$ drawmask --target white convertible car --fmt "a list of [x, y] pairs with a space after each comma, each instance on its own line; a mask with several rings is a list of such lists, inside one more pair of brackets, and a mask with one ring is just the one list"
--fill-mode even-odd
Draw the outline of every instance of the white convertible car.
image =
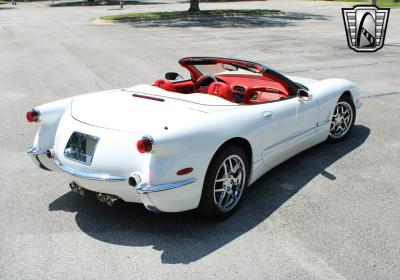
[[154, 85], [140, 85], [129, 88], [86, 94], [38, 106], [26, 113], [27, 121], [40, 124], [33, 143], [28, 153], [40, 168], [68, 173], [71, 177], [70, 189], [82, 195], [89, 191], [95, 192], [99, 200], [111, 206], [118, 199], [128, 202], [143, 203], [146, 208], [152, 211], [177, 212], [196, 208], [210, 218], [224, 218], [231, 214], [239, 205], [247, 188], [270, 169], [296, 154], [326, 140], [335, 142], [343, 139], [351, 132], [356, 116], [356, 111], [361, 105], [357, 86], [348, 80], [338, 79], [328, 79], [320, 81], [283, 75], [261, 64], [237, 59], [206, 57], [190, 57], [179, 60], [180, 65], [190, 72], [190, 79], [184, 80], [180, 73], [168, 72], [163, 79], [155, 81]]

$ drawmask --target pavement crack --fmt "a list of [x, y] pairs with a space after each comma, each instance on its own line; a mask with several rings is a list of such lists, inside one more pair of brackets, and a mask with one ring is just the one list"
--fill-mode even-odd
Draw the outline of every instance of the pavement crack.
[[400, 94], [400, 92], [388, 92], [386, 93], [380, 93], [372, 95], [362, 96], [361, 98], [363, 99], [372, 98], [386, 96], [396, 95]]
[[324, 70], [342, 69], [349, 68], [360, 67], [377, 65], [394, 63], [398, 63], [398, 61], [385, 61], [387, 62], [383, 62], [365, 63], [349, 65], [336, 66], [330, 67], [326, 67], [310, 69], [297, 70], [293, 71], [290, 71], [284, 72], [290, 74], [294, 73], [309, 72]]

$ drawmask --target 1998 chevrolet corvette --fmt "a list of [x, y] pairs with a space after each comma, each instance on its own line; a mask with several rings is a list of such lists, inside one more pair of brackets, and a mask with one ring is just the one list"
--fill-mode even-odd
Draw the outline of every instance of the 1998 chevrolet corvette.
[[170, 72], [152, 85], [140, 85], [129, 88], [93, 93], [65, 99], [39, 106], [26, 113], [27, 121], [40, 124], [32, 146], [27, 152], [39, 167], [46, 170], [58, 170], [68, 173], [72, 179], [70, 186], [73, 191], [83, 195], [88, 190], [96, 193], [99, 200], [109, 205], [120, 199], [129, 202], [143, 203], [147, 209], [154, 211], [175, 212], [198, 208], [205, 215], [212, 218], [226, 218], [239, 206], [246, 188], [270, 169], [296, 154], [326, 140], [334, 142], [342, 140], [351, 132], [356, 116], [356, 111], [361, 105], [358, 89], [354, 83], [341, 79], [328, 79], [320, 81], [283, 75], [262, 64], [235, 59], [208, 57], [187, 57], [178, 62], [189, 72], [191, 78], [186, 80], [178, 73]]

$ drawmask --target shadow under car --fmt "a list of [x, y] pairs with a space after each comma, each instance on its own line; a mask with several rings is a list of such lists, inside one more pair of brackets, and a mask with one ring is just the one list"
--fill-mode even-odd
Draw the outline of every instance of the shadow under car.
[[49, 211], [55, 211], [62, 210], [76, 212], [76, 222], [82, 231], [95, 239], [112, 244], [128, 246], [151, 246], [156, 250], [162, 251], [161, 258], [161, 263], [187, 263], [196, 261], [213, 252], [252, 229], [265, 220], [316, 176], [321, 174], [331, 180], [335, 180], [340, 174], [329, 174], [325, 169], [363, 144], [370, 134], [370, 129], [361, 125], [355, 125], [351, 133], [345, 141], [337, 143], [322, 143], [301, 153], [269, 171], [250, 187], [243, 202], [237, 211], [228, 219], [221, 221], [211, 221], [200, 217], [193, 211], [178, 213], [168, 213], [154, 214], [145, 209], [143, 205], [123, 202], [118, 203], [112, 208], [106, 207], [95, 199], [93, 194], [81, 198], [70, 191], [49, 204]]

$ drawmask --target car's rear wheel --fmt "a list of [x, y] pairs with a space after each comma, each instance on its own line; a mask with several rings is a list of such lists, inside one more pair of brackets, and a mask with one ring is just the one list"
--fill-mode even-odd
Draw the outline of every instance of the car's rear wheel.
[[354, 104], [351, 98], [347, 95], [343, 95], [339, 100], [335, 108], [330, 125], [329, 135], [328, 137], [328, 141], [335, 142], [342, 141], [348, 136], [354, 125], [355, 120], [356, 116], [356, 112]]
[[222, 219], [227, 217], [233, 213], [240, 204], [247, 185], [249, 174], [249, 164], [246, 153], [239, 146], [228, 146], [219, 152], [213, 159], [208, 169], [205, 180], [201, 199], [199, 209], [202, 214], [210, 218], [217, 219]]

